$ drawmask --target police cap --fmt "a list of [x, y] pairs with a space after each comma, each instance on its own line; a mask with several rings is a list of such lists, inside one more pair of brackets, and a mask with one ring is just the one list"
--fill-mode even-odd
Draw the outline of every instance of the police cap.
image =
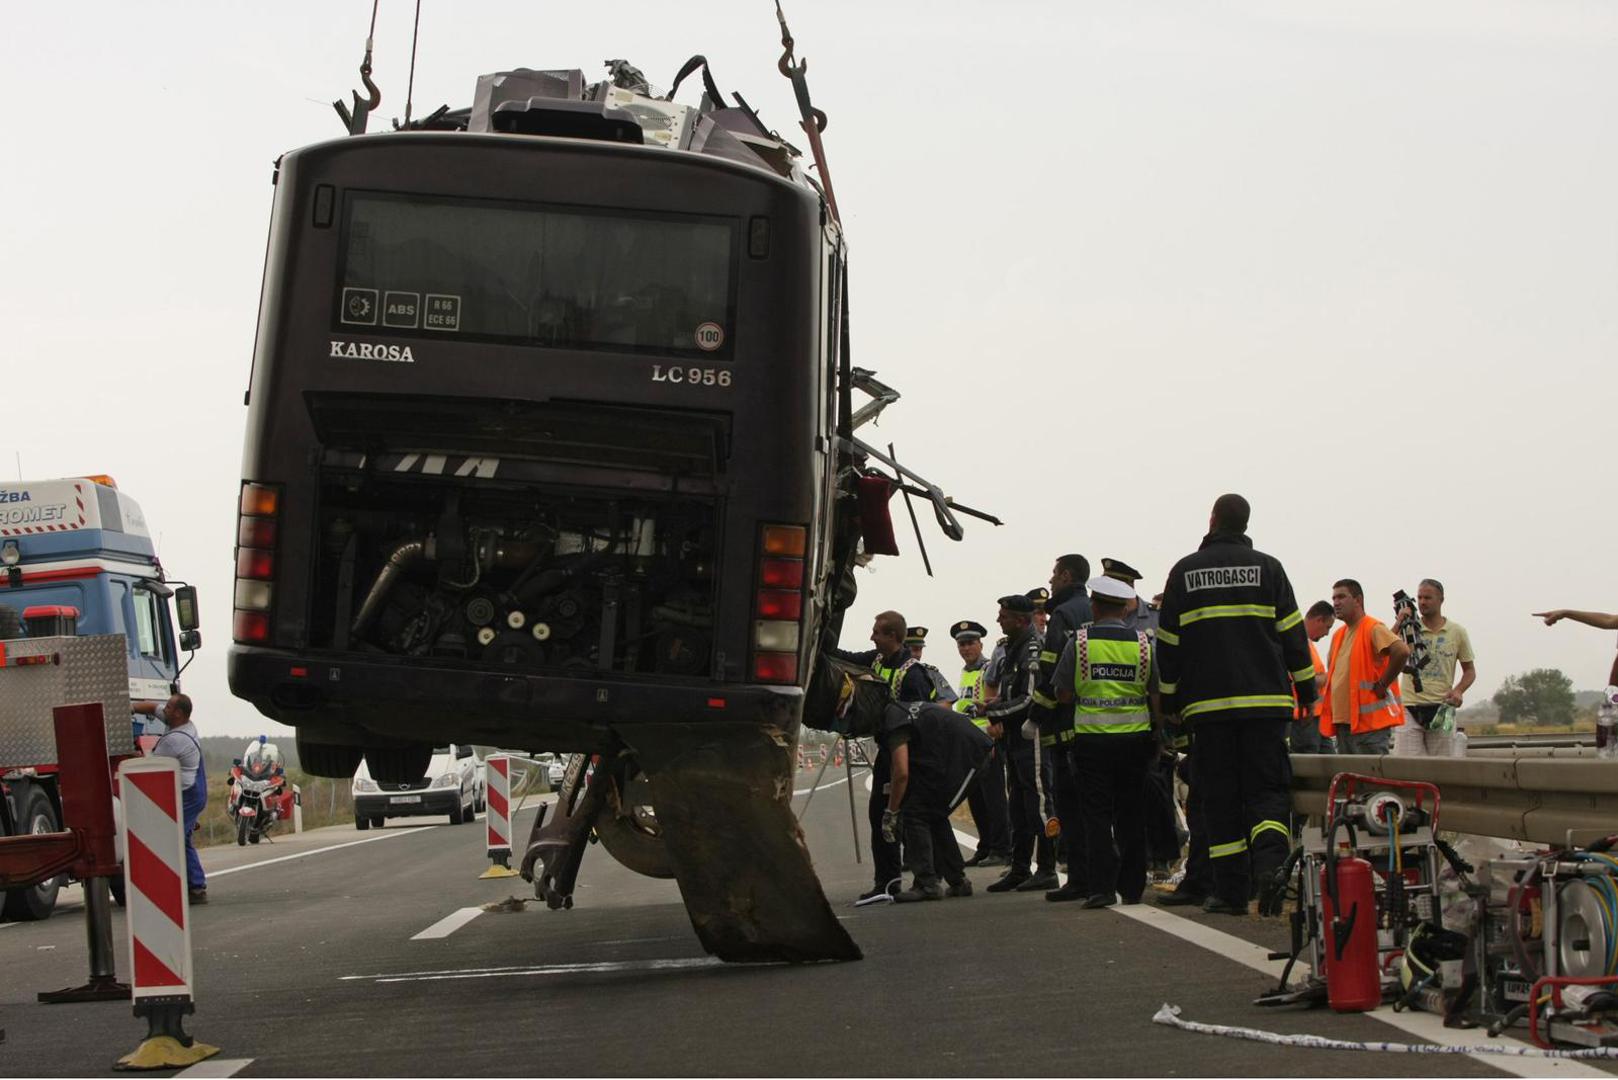
[[1141, 573], [1121, 560], [1107, 558], [1103, 558], [1101, 562], [1103, 569], [1104, 576], [1132, 584], [1144, 577]]
[[1125, 602], [1136, 597], [1136, 593], [1132, 585], [1113, 576], [1103, 575], [1092, 578], [1086, 585], [1092, 597], [1121, 602]]
[[962, 620], [951, 627], [950, 634], [958, 642], [963, 640], [980, 639], [986, 636], [987, 632], [986, 628], [978, 622], [967, 620]]
[[1026, 595], [1033, 603], [1036, 610], [1043, 610], [1050, 597], [1050, 593], [1048, 589], [1041, 586], [1028, 591]]
[[919, 626], [908, 627], [904, 641], [904, 645], [925, 645], [928, 632], [928, 628]]
[[999, 606], [1014, 613], [1027, 614], [1032, 614], [1035, 609], [1034, 601], [1025, 594], [1011, 594], [1001, 597], [998, 601]]

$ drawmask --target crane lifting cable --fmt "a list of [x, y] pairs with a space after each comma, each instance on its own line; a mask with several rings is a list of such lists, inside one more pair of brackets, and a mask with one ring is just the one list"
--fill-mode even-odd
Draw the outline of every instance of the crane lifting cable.
[[832, 218], [841, 224], [833, 187], [826, 161], [821, 135], [827, 125], [826, 114], [812, 105], [806, 79], [807, 61], [797, 61], [794, 56], [794, 41], [790, 33], [779, 0], [776, 0], [776, 12], [782, 33], [783, 53], [778, 62], [779, 72], [791, 81], [800, 111], [800, 125], [809, 139], [811, 150], [821, 179]]
[[371, 78], [374, 34], [380, 0], [373, 0], [373, 9], [369, 31], [365, 43], [364, 55], [359, 71], [362, 83], [368, 93], [368, 98], [362, 99], [357, 92], [352, 92], [353, 102], [352, 112], [341, 100], [333, 101], [333, 106], [351, 135], [363, 134], [367, 127], [369, 113], [379, 107], [383, 96]]

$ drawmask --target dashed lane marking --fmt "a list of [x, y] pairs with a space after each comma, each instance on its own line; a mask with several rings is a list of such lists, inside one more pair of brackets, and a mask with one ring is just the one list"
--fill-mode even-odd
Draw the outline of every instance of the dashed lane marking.
[[376, 984], [506, 977], [664, 971], [724, 967], [724, 962], [714, 957], [687, 958], [538, 965], [524, 965], [488, 968], [474, 968], [433, 971], [342, 976], [338, 981], [368, 981]]
[[231, 1078], [252, 1063], [256, 1059], [219, 1059], [215, 1058], [201, 1062], [175, 1074], [177, 1078]]
[[441, 919], [422, 931], [412, 936], [411, 940], [431, 940], [445, 938], [477, 917], [482, 913], [482, 907], [464, 907]]
[[[1111, 907], [1114, 913], [1157, 929], [1278, 980], [1285, 962], [1269, 960], [1268, 949], [1196, 921], [1147, 904]], [[1412, 1011], [1395, 1013], [1388, 1009], [1380, 1009], [1364, 1015], [1423, 1040], [1437, 1044], [1471, 1046], [1498, 1045], [1498, 1040], [1490, 1040], [1483, 1029], [1460, 1030], [1444, 1028], [1441, 1018], [1432, 1014]], [[1611, 1077], [1610, 1073], [1579, 1062], [1554, 1059], [1518, 1059], [1474, 1056], [1473, 1060], [1516, 1076]]]

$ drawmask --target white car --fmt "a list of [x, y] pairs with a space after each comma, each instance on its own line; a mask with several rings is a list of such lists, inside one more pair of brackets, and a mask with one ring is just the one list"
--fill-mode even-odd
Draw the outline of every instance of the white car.
[[549, 789], [553, 792], [559, 790], [564, 778], [567, 764], [565, 760], [559, 759], [554, 759], [547, 764], [547, 780]]
[[356, 829], [365, 830], [373, 826], [380, 828], [391, 817], [447, 815], [451, 824], [469, 823], [485, 806], [483, 763], [469, 744], [435, 747], [425, 775], [420, 780], [403, 784], [382, 784], [372, 779], [363, 759], [351, 783]]

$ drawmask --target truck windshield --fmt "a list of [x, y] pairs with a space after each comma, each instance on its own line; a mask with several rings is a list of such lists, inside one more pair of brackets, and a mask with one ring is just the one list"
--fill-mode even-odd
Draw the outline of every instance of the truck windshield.
[[727, 219], [588, 211], [496, 202], [356, 193], [348, 199], [344, 229], [342, 274], [333, 328], [341, 332], [388, 332], [572, 348], [729, 358], [735, 228]]

